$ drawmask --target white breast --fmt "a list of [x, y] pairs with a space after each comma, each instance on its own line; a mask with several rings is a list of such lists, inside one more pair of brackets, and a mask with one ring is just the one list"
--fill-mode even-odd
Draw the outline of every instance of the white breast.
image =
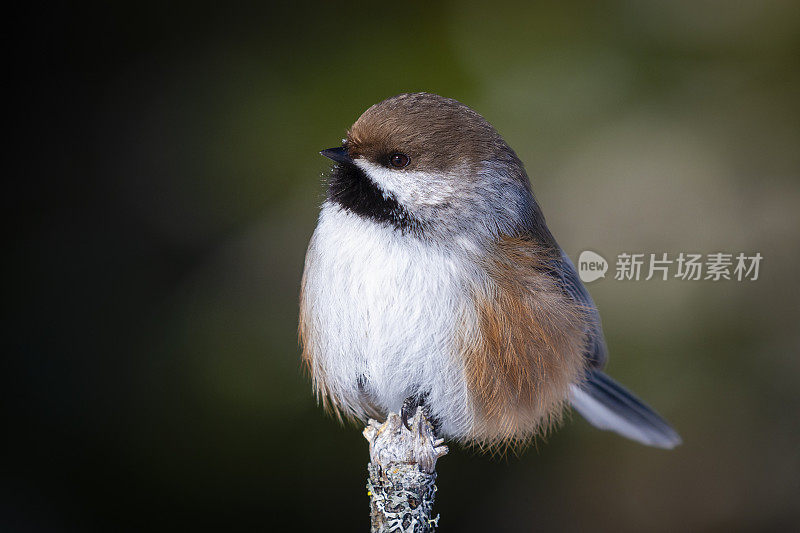
[[[401, 233], [391, 227], [359, 217], [333, 204], [325, 203], [307, 255], [304, 291], [305, 320], [309, 321], [307, 342], [314, 343], [315, 372], [324, 377], [326, 387], [339, 404], [362, 418], [368, 409], [365, 402], [370, 402], [384, 412], [399, 411], [405, 397], [428, 391], [428, 402], [433, 414], [439, 421], [445, 434], [462, 434], [471, 426], [472, 418], [463, 372], [463, 363], [455, 354], [454, 341], [458, 318], [469, 305], [465, 295], [467, 268], [448, 250]], [[358, 384], [360, 378], [366, 382], [360, 391]]]

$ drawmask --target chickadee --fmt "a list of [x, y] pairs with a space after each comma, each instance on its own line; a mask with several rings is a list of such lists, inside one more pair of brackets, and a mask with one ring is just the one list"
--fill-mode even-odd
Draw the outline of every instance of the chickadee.
[[404, 422], [422, 405], [441, 436], [464, 443], [493, 447], [517, 444], [540, 434], [557, 421], [568, 402], [592, 424], [648, 445], [671, 448], [682, 442], [678, 434], [654, 411], [601, 371], [608, 356], [598, 312], [571, 263], [549, 231], [521, 160], [483, 116], [458, 101], [428, 93], [396, 95], [369, 108], [351, 127], [342, 146], [320, 152], [335, 162], [329, 177], [327, 195], [306, 255], [300, 302], [300, 336], [304, 358], [320, 401], [339, 416], [364, 420], [400, 411]]

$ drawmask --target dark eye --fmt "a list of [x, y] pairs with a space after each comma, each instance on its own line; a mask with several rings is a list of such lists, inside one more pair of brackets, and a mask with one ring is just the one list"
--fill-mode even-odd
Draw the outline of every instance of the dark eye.
[[400, 153], [395, 153], [390, 155], [389, 160], [392, 167], [398, 168], [402, 168], [408, 165], [410, 161], [409, 157], [404, 154]]

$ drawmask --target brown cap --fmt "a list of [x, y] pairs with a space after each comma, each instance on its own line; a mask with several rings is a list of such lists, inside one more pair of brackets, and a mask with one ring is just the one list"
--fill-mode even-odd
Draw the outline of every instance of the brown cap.
[[392, 154], [400, 153], [410, 157], [409, 170], [434, 171], [446, 171], [456, 167], [499, 159], [508, 161], [509, 156], [518, 164], [518, 159], [493, 127], [480, 115], [467, 106], [453, 99], [427, 93], [405, 93], [385, 100], [368, 108], [353, 125], [347, 135], [347, 149], [351, 158], [364, 158], [375, 163], [385, 165]]

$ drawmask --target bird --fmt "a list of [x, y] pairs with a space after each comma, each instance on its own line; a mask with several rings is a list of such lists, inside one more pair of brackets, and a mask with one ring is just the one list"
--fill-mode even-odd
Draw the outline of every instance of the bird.
[[397, 94], [370, 107], [351, 125], [341, 145], [319, 152], [333, 161], [327, 180], [327, 193], [307, 249], [300, 291], [299, 336], [303, 360], [319, 402], [341, 420], [366, 420], [400, 412], [404, 425], [421, 407], [439, 435], [455, 442], [494, 450], [525, 445], [556, 427], [570, 405], [592, 425], [650, 446], [670, 449], [681, 443], [681, 437], [659, 414], [603, 372], [608, 354], [598, 310], [571, 263], [549, 230], [522, 161], [493, 126], [476, 111], [455, 99], [424, 92]]

